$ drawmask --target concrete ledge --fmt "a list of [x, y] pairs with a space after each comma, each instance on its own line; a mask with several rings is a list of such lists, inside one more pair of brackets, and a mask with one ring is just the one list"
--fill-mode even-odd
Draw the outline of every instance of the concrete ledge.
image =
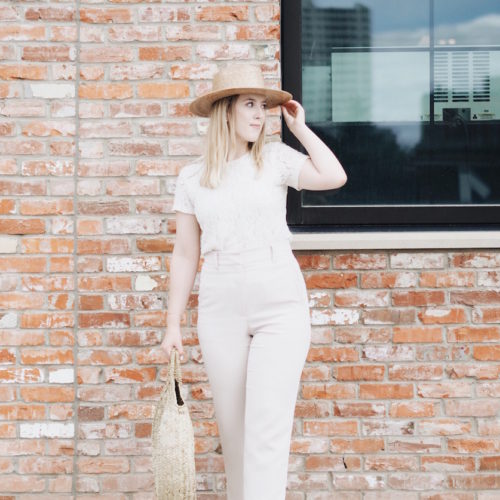
[[367, 232], [305, 233], [292, 233], [291, 245], [293, 250], [346, 250], [407, 249], [478, 249], [483, 248], [500, 249], [500, 231], [423, 231], [419, 232]]

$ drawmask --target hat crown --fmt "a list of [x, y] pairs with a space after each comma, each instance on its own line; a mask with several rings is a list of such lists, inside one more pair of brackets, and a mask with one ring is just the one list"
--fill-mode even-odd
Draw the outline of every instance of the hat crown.
[[236, 88], [261, 88], [266, 87], [264, 79], [260, 68], [254, 65], [247, 65], [234, 65], [226, 67], [218, 71], [214, 76], [212, 84], [212, 91], [217, 91]]
[[208, 92], [192, 101], [189, 108], [192, 113], [199, 116], [209, 116], [210, 110], [213, 103], [219, 99], [230, 96], [239, 94], [254, 93], [266, 96], [266, 105], [270, 108], [286, 102], [292, 98], [292, 94], [282, 90], [274, 89], [266, 85], [264, 79], [260, 66], [247, 63], [241, 64], [228, 65], [221, 69], [214, 75], [212, 83], [212, 89]]

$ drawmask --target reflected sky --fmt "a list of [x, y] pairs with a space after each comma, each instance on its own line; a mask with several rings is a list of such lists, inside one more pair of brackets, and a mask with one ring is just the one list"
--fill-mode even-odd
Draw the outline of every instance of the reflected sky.
[[[403, 45], [428, 46], [429, 40], [429, 1], [420, 0], [303, 0], [303, 5], [311, 4], [318, 9], [325, 8], [352, 8], [356, 5], [363, 5], [371, 10], [372, 46], [398, 46]], [[435, 37], [437, 45], [475, 45], [500, 44], [500, 2], [496, 0], [435, 0]]]

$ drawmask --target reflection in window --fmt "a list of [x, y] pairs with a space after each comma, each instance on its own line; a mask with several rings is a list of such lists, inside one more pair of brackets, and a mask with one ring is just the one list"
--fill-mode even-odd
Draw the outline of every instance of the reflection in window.
[[405, 205], [500, 204], [500, 49], [500, 1], [493, 0], [302, 0], [302, 99], [308, 123], [334, 150], [347, 170], [349, 181], [341, 190], [320, 193], [307, 191], [301, 194], [302, 205]]
[[429, 116], [429, 52], [414, 52], [410, 51], [392, 52], [364, 51], [331, 53], [332, 90], [332, 122], [370, 122], [427, 120]]

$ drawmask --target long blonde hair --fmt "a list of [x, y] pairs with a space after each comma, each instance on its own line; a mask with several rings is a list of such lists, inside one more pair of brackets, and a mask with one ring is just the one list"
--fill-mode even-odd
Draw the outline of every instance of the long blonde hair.
[[[220, 99], [214, 102], [209, 113], [209, 122], [205, 140], [204, 167], [200, 180], [200, 185], [204, 187], [214, 188], [218, 186], [227, 169], [227, 160], [231, 145], [236, 144], [235, 127], [235, 120], [234, 113], [231, 112], [239, 95], [232, 95]], [[251, 157], [257, 167], [257, 172], [260, 172], [262, 168], [262, 151], [265, 141], [265, 122], [256, 141], [250, 144]]]

